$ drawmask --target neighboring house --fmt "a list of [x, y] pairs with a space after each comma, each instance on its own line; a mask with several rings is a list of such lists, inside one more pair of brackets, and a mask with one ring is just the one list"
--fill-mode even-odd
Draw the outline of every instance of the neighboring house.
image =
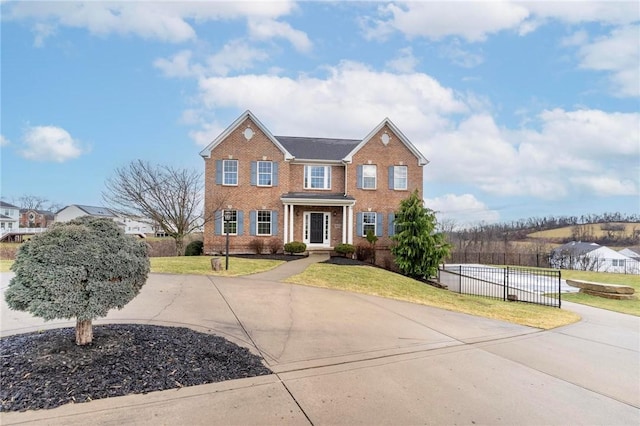
[[6, 202], [0, 200], [0, 232], [4, 233], [9, 231], [19, 229], [20, 208], [16, 206]]
[[55, 222], [67, 222], [78, 217], [89, 215], [89, 216], [112, 219], [119, 224], [126, 234], [138, 235], [143, 237], [147, 234], [154, 234], [154, 227], [151, 220], [147, 220], [143, 218], [122, 216], [110, 209], [105, 207], [78, 205], [73, 204], [65, 207], [56, 213], [55, 218]]
[[574, 241], [555, 248], [551, 253], [550, 262], [551, 266], [557, 268], [616, 273], [640, 274], [640, 262], [605, 246], [601, 246], [595, 243], [579, 242]]
[[119, 219], [116, 213], [104, 207], [81, 205], [77, 205], [69, 205], [58, 211], [55, 215], [55, 222], [67, 222], [79, 217], [88, 215], [93, 217], [108, 218], [115, 220]]
[[[226, 229], [230, 234], [230, 252], [248, 252], [260, 239], [267, 248], [273, 242], [303, 241], [309, 249], [330, 249], [341, 243], [367, 244], [365, 237], [369, 229], [378, 237], [377, 248], [388, 248], [395, 230], [394, 211], [398, 209], [400, 201], [417, 189], [422, 197], [423, 177], [423, 166], [429, 162], [389, 119], [385, 119], [362, 139], [345, 139], [283, 136], [274, 136], [250, 111], [246, 111], [203, 150], [200, 154], [205, 160], [205, 214], [215, 214], [215, 220], [206, 222], [204, 233], [204, 249], [206, 253], [218, 253], [224, 250]], [[223, 213], [229, 211], [230, 221], [223, 224]]]
[[52, 212], [44, 210], [28, 209], [20, 209], [20, 227], [27, 228], [47, 228], [50, 224], [54, 222], [56, 216]]
[[155, 235], [155, 230], [151, 220], [146, 219], [138, 217], [127, 217], [123, 216], [118, 220], [123, 223], [125, 227], [125, 233], [130, 234], [141, 234], [145, 235], [150, 234]]
[[635, 250], [631, 248], [626, 248], [624, 249], [619, 251], [619, 253], [630, 258], [635, 260], [640, 261], [640, 249]]

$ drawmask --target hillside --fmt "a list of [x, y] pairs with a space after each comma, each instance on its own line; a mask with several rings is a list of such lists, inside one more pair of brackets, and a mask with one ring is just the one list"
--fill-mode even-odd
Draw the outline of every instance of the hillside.
[[637, 245], [640, 238], [640, 223], [636, 222], [628, 223], [618, 222], [602, 223], [567, 226], [543, 231], [534, 232], [527, 235], [527, 239], [543, 240], [553, 243], [561, 243], [573, 240], [580, 241], [598, 242], [600, 244], [624, 246]]

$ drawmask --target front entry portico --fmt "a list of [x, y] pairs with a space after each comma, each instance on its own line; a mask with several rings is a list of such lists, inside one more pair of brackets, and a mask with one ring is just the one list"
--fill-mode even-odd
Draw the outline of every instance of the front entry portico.
[[[288, 193], [281, 197], [284, 207], [284, 230], [283, 237], [285, 244], [296, 240], [301, 241], [311, 248], [332, 248], [332, 241], [351, 244], [353, 240], [353, 230], [354, 218], [353, 207], [356, 201], [352, 197], [339, 194]], [[343, 235], [332, 235], [332, 230], [337, 229]]]

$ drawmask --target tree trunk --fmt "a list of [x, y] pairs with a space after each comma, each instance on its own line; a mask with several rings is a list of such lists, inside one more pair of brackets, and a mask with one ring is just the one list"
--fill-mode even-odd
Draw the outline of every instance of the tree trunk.
[[182, 236], [175, 236], [174, 239], [175, 239], [176, 247], [176, 255], [179, 256], [183, 256], [184, 254], [184, 237]]
[[76, 345], [86, 345], [92, 343], [93, 334], [92, 325], [92, 320], [83, 320], [77, 319], [75, 331], [76, 337]]

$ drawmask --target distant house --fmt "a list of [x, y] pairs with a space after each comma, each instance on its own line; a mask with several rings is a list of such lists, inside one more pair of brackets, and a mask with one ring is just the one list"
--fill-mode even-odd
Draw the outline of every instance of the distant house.
[[19, 228], [20, 208], [16, 206], [6, 202], [0, 200], [0, 232], [4, 233], [5, 232]]
[[54, 222], [55, 218], [55, 214], [52, 212], [44, 210], [30, 209], [20, 209], [20, 217], [19, 221], [20, 227], [25, 228], [47, 228], [50, 224]]
[[630, 248], [626, 248], [624, 249], [619, 251], [619, 253], [630, 258], [635, 260], [640, 261], [640, 249], [636, 249], [636, 250]]
[[596, 243], [580, 242], [574, 241], [555, 248], [551, 253], [550, 260], [551, 266], [556, 268], [615, 273], [640, 274], [640, 262], [637, 260], [609, 248]]
[[55, 222], [67, 222], [76, 218], [87, 215], [95, 217], [112, 219], [119, 224], [126, 234], [145, 236], [147, 234], [154, 234], [154, 227], [151, 220], [138, 217], [131, 217], [120, 215], [114, 211], [105, 207], [82, 205], [74, 205], [67, 206], [60, 210], [55, 215]]

